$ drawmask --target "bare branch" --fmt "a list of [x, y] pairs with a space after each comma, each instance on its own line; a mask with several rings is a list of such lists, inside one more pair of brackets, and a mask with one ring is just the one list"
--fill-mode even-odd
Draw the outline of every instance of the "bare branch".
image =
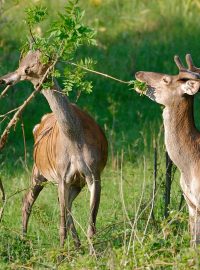
[[28, 169], [27, 160], [27, 154], [26, 141], [25, 132], [23, 119], [21, 117], [21, 125], [23, 138], [24, 148], [24, 160], [26, 169]]
[[31, 28], [29, 24], [29, 31], [33, 42], [36, 44], [36, 41]]
[[6, 86], [6, 87], [2, 92], [0, 95], [0, 99], [4, 97], [8, 90], [10, 89], [11, 85], [10, 85]]
[[5, 121], [7, 117], [5, 116], [0, 122], [0, 124]]
[[13, 109], [10, 111], [2, 115], [0, 115], [0, 118], [5, 118], [7, 115], [12, 113], [13, 112], [18, 110], [20, 108], [18, 107], [14, 109]]
[[[4, 198], [3, 200], [3, 204], [0, 210], [0, 223], [1, 221], [2, 220], [5, 207], [6, 207], [7, 201], [16, 195], [20, 193], [29, 189], [30, 187], [26, 188], [25, 188], [18, 190], [17, 190], [12, 194], [6, 198], [5, 196], [5, 192], [4, 195], [2, 198]], [[2, 182], [1, 183], [2, 185]], [[3, 190], [4, 192], [4, 189]]]
[[8, 117], [7, 115], [12, 114], [10, 113], [14, 112], [20, 108], [18, 107], [2, 115], [0, 115], [0, 118], [4, 118], [0, 121], [0, 124], [5, 121]]
[[75, 66], [87, 71], [101, 76], [117, 81], [121, 83], [127, 84], [131, 84], [129, 83], [131, 82], [122, 80], [119, 79], [104, 73], [90, 69], [83, 66], [77, 64], [73, 62], [67, 61], [61, 61], [68, 64], [69, 64], [73, 66]]

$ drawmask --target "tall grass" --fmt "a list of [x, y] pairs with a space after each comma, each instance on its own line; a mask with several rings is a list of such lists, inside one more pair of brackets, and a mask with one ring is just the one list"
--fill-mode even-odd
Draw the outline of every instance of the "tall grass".
[[[69, 237], [64, 250], [60, 250], [58, 233], [59, 215], [56, 187], [50, 184], [45, 187], [33, 208], [27, 239], [21, 239], [21, 202], [25, 189], [29, 187], [32, 162], [32, 128], [49, 109], [44, 99], [39, 95], [26, 110], [22, 117], [25, 125], [28, 164], [28, 170], [25, 163], [22, 134], [20, 124], [11, 135], [6, 148], [0, 154], [0, 173], [5, 185], [7, 197], [3, 219], [1, 223], [0, 248], [0, 269], [199, 269], [199, 250], [190, 249], [187, 219], [187, 210], [185, 205], [178, 211], [181, 195], [179, 184], [179, 171], [175, 172], [172, 187], [172, 193], [169, 218], [164, 220], [164, 206], [165, 160], [161, 108], [144, 97], [140, 97], [125, 86], [104, 78], [90, 74], [94, 84], [93, 94], [80, 96], [78, 106], [88, 110], [105, 130], [109, 143], [109, 161], [102, 178], [102, 195], [97, 224], [98, 232], [94, 242], [97, 257], [91, 257], [88, 252], [88, 243], [85, 234], [89, 212], [89, 193], [86, 187], [73, 205], [73, 213], [82, 243], [82, 248], [78, 253], [73, 247], [72, 239]], [[199, 19], [200, 1], [156, 0], [149, 1], [127, 0], [84, 0], [80, 3], [86, 12], [85, 20], [97, 30], [98, 46], [91, 49], [82, 48], [77, 56], [90, 56], [98, 61], [96, 69], [125, 80], [133, 79], [135, 71], [146, 70], [175, 74], [177, 70], [173, 62], [173, 54], [179, 54], [182, 58], [186, 53], [191, 52], [196, 64], [200, 63], [199, 47], [200, 41]], [[31, 4], [29, 0], [13, 1], [7, 0], [5, 4], [6, 11], [2, 15], [0, 19], [1, 30], [0, 35], [0, 73], [3, 74], [16, 68], [19, 55], [19, 47], [27, 33], [23, 24], [23, 9]], [[0, 102], [1, 113], [16, 106], [33, 90], [28, 83], [21, 83], [12, 89], [8, 96]], [[155, 192], [154, 219], [150, 216], [151, 212], [153, 188], [153, 143], [155, 139], [158, 146], [158, 166], [157, 187]], [[51, 20], [57, 11], [61, 10], [66, 1], [38, 1], [48, 6]], [[196, 100], [195, 114], [197, 126], [199, 126], [199, 96]], [[63, 252], [66, 258], [62, 263], [58, 263], [57, 258]], [[76, 101], [76, 94], [72, 93], [70, 97], [72, 101]], [[4, 128], [1, 123], [0, 132]]]

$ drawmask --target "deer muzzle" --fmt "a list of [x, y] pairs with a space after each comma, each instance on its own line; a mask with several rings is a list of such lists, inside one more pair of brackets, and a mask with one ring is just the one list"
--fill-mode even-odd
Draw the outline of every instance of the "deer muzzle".
[[[155, 96], [155, 88], [150, 85], [151, 79], [149, 78], [151, 78], [153, 73], [152, 72], [148, 72], [140, 71], [135, 74], [136, 79], [141, 82], [145, 82], [147, 86], [147, 91], [146, 89], [145, 95], [152, 100], [155, 101], [156, 97]], [[157, 75], [160, 76], [160, 74]]]
[[10, 73], [1, 77], [0, 78], [0, 85], [13, 85], [17, 83], [20, 79], [20, 76], [16, 73], [18, 72], [13, 72], [11, 73]]
[[148, 85], [147, 86], [146, 96], [150, 98], [151, 100], [155, 101], [156, 97], [155, 96], [155, 88]]

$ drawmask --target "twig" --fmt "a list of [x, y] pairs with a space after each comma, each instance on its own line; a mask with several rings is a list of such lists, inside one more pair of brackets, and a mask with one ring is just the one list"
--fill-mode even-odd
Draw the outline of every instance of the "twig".
[[11, 86], [12, 85], [10, 85], [6, 86], [6, 87], [2, 92], [0, 95], [0, 99], [4, 97], [4, 96], [7, 92]]
[[117, 81], [121, 83], [128, 84], [130, 84], [130, 81], [125, 81], [114, 77], [104, 73], [90, 69], [83, 66], [77, 64], [73, 62], [67, 61], [61, 61], [68, 64], [69, 64], [73, 66], [75, 66], [87, 71], [101, 76], [112, 79], [113, 80]]
[[30, 185], [29, 187], [18, 190], [17, 190], [12, 194], [6, 198], [6, 202], [7, 201], [16, 195], [20, 193], [29, 189], [30, 189]]
[[3, 148], [7, 140], [11, 127], [15, 125], [17, 123], [22, 112], [24, 110], [28, 103], [30, 103], [30, 102], [40, 90], [38, 87], [37, 89], [32, 92], [32, 93], [24, 102], [19, 108], [10, 121], [2, 134], [0, 138], [0, 151]]
[[27, 156], [26, 141], [25, 132], [24, 127], [24, 123], [22, 117], [21, 119], [21, 125], [23, 138], [24, 148], [24, 160], [26, 169], [28, 169], [27, 162]]
[[15, 111], [19, 109], [19, 107], [16, 107], [18, 108], [13, 109], [10, 111], [2, 115], [0, 115], [0, 118], [2, 118], [8, 115], [9, 114], [10, 114]]
[[15, 192], [6, 198], [5, 196], [5, 192], [4, 195], [3, 206], [1, 207], [0, 212], [0, 223], [1, 221], [2, 220], [4, 211], [7, 201], [16, 195], [20, 193], [29, 189], [30, 187], [26, 188], [24, 188], [20, 190], [15, 191]]
[[[120, 83], [131, 85], [131, 82], [133, 81], [125, 81], [112, 76], [98, 71], [93, 70], [77, 64], [73, 62], [67, 61], [61, 61], [61, 62], [69, 64], [73, 66], [79, 67], [80, 68], [91, 73], [93, 73], [107, 78], [111, 79]], [[144, 95], [145, 93], [145, 91], [141, 90], [137, 87], [134, 87], [134, 90], [141, 95]]]
[[35, 44], [36, 44], [36, 41], [31, 28], [29, 24], [29, 31], [32, 39]]
[[6, 120], [7, 116], [5, 116], [0, 122], [0, 124]]

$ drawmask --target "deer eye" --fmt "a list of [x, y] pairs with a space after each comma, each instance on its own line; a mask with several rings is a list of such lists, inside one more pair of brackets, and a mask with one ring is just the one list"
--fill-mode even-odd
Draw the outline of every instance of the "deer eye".
[[186, 82], [190, 79], [186, 78], [183, 78], [178, 80], [181, 82]]

